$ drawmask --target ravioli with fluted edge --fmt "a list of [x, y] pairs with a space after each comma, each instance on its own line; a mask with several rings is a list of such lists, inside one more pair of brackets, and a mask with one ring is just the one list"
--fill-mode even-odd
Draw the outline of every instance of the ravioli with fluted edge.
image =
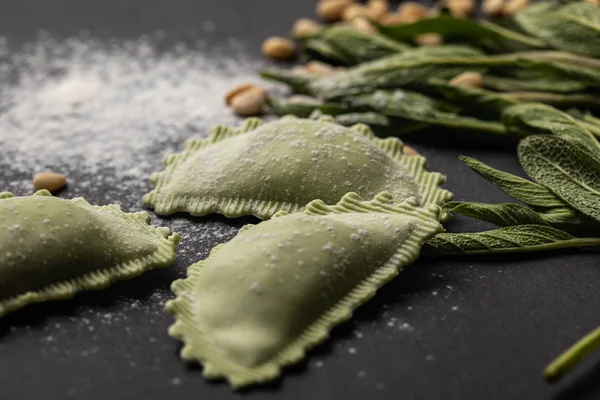
[[33, 303], [70, 298], [80, 291], [102, 289], [115, 281], [131, 278], [151, 269], [169, 266], [174, 263], [179, 235], [171, 233], [170, 228], [156, 228], [149, 226], [150, 218], [146, 212], [124, 213], [118, 205], [94, 206], [82, 198], [67, 200], [54, 197], [47, 191], [43, 190], [26, 197], [15, 197], [8, 192], [0, 193], [0, 286], [0, 316]]
[[443, 204], [451, 199], [451, 193], [439, 187], [446, 180], [443, 175], [425, 171], [426, 158], [419, 156], [403, 156], [402, 151], [403, 143], [397, 138], [378, 139], [366, 125], [358, 125], [348, 128], [334, 123], [331, 117], [322, 117], [317, 120], [285, 117], [277, 121], [264, 124], [258, 119], [249, 119], [239, 128], [216, 126], [207, 139], [187, 141], [183, 153], [167, 156], [164, 161], [165, 170], [150, 176], [155, 189], [143, 197], [143, 202], [161, 216], [183, 211], [198, 216], [217, 213], [230, 217], [253, 215], [267, 220], [279, 211], [299, 212], [312, 200], [320, 199], [329, 204], [336, 204], [347, 192], [355, 192], [366, 198], [372, 198], [382, 191], [390, 192], [397, 203], [414, 196], [423, 204]]
[[356, 193], [349, 193], [336, 205], [328, 206], [320, 200], [311, 202], [302, 213], [280, 212], [272, 219], [257, 225], [245, 225], [230, 242], [217, 246], [207, 259], [190, 266], [187, 279], [175, 281], [171, 287], [177, 297], [167, 303], [167, 310], [177, 318], [169, 331], [170, 335], [185, 342], [181, 352], [181, 359], [203, 363], [205, 378], [226, 378], [234, 388], [268, 381], [278, 377], [283, 366], [300, 361], [308, 349], [325, 340], [334, 326], [350, 318], [353, 311], [373, 296], [378, 288], [396, 276], [401, 269], [415, 261], [425, 241], [442, 230], [439, 220], [439, 207], [432, 205], [421, 208], [414, 197], [396, 205], [391, 194], [385, 192], [365, 203]]

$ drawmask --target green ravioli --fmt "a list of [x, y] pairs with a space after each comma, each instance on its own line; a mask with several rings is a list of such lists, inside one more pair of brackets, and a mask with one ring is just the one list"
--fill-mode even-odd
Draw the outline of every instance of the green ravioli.
[[279, 211], [300, 212], [311, 200], [320, 199], [329, 204], [337, 203], [347, 192], [355, 192], [366, 198], [371, 198], [383, 191], [390, 192], [397, 203], [414, 196], [422, 204], [442, 204], [451, 199], [451, 193], [438, 187], [446, 180], [441, 174], [425, 172], [426, 159], [419, 156], [402, 156], [402, 143], [398, 138], [377, 139], [366, 125], [358, 125], [348, 128], [334, 123], [327, 117], [316, 120], [287, 117], [264, 125], [259, 119], [249, 119], [239, 128], [217, 126], [206, 140], [188, 140], [183, 153], [165, 157], [165, 170], [152, 176], [151, 181], [157, 188], [143, 197], [143, 202], [161, 216], [183, 211], [198, 216], [217, 212], [233, 218], [251, 214], [266, 220]]
[[175, 250], [180, 237], [166, 228], [154, 228], [149, 226], [150, 216], [144, 212], [129, 214], [122, 211], [118, 205], [93, 206], [81, 198], [66, 200], [53, 197], [44, 189], [29, 197], [15, 197], [9, 193], [0, 193], [0, 289], [0, 316], [29, 304], [72, 297], [79, 291], [102, 289], [115, 281], [134, 277], [150, 269], [170, 266], [175, 260]]
[[400, 270], [414, 262], [426, 240], [443, 230], [438, 221], [439, 207], [431, 205], [421, 209], [414, 197], [396, 205], [390, 193], [382, 193], [370, 202], [362, 202], [357, 194], [349, 193], [336, 206], [328, 206], [319, 200], [310, 203], [302, 213], [289, 214], [283, 211], [269, 221], [243, 227], [234, 239], [215, 248], [207, 259], [188, 268], [188, 278], [174, 282], [172, 288], [178, 298], [167, 303], [167, 308], [178, 320], [170, 329], [170, 335], [185, 342], [180, 356], [187, 361], [196, 361], [203, 364], [205, 378], [226, 378], [235, 388], [271, 380], [279, 376], [281, 367], [300, 361], [308, 349], [325, 340], [333, 327], [350, 318], [353, 311], [374, 295], [377, 289], [397, 275]]

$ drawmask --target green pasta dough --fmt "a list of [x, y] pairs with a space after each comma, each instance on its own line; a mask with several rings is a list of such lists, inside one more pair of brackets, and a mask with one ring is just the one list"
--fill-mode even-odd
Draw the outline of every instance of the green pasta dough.
[[144, 212], [130, 214], [122, 211], [118, 205], [93, 206], [81, 198], [66, 200], [53, 197], [45, 190], [28, 197], [14, 197], [9, 193], [0, 193], [0, 284], [0, 316], [29, 304], [72, 297], [79, 291], [102, 289], [114, 281], [131, 278], [153, 268], [166, 267], [174, 263], [179, 236], [166, 228], [154, 228], [149, 226], [150, 216]]
[[300, 361], [308, 349], [325, 340], [334, 326], [350, 318], [352, 311], [373, 296], [378, 288], [396, 276], [401, 269], [415, 261], [424, 242], [443, 229], [439, 223], [439, 207], [432, 204], [422, 209], [414, 197], [396, 205], [391, 194], [383, 193], [370, 202], [362, 202], [357, 194], [349, 193], [336, 206], [328, 206], [320, 200], [311, 202], [302, 213], [289, 214], [283, 211], [269, 221], [243, 227], [233, 240], [215, 248], [207, 259], [189, 267], [187, 279], [174, 282], [172, 288], [178, 298], [167, 303], [167, 308], [178, 320], [170, 329], [170, 335], [185, 342], [181, 354], [184, 360], [202, 362], [206, 378], [226, 378], [234, 388], [271, 380], [278, 377], [283, 366]]
[[441, 174], [425, 172], [426, 159], [420, 156], [402, 156], [402, 143], [398, 138], [377, 139], [366, 125], [359, 125], [349, 128], [333, 123], [330, 117], [316, 120], [287, 117], [264, 125], [257, 119], [248, 119], [241, 128], [217, 126], [208, 139], [188, 141], [182, 154], [168, 156], [165, 161], [166, 170], [152, 175], [151, 181], [157, 188], [143, 197], [143, 202], [158, 214], [164, 215], [182, 211], [199, 216], [218, 212], [229, 217], [253, 215], [266, 220], [279, 211], [299, 212], [312, 200], [320, 199], [329, 204], [337, 203], [347, 192], [355, 192], [366, 198], [371, 198], [383, 191], [390, 192], [397, 203], [414, 196], [423, 204], [443, 204], [451, 199], [451, 193], [438, 187], [446, 180]]

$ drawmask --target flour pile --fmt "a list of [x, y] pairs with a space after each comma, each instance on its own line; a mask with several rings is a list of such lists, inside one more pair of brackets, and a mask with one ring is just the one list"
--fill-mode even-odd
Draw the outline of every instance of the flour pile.
[[260, 63], [242, 56], [232, 58], [232, 54], [240, 54], [239, 43], [230, 43], [233, 48], [205, 50], [201, 51], [181, 44], [159, 53], [151, 36], [129, 41], [114, 40], [108, 43], [88, 38], [71, 38], [61, 42], [42, 34], [38, 40], [14, 51], [5, 40], [0, 40], [0, 84], [3, 89], [0, 98], [0, 164], [6, 176], [21, 177], [0, 183], [0, 190], [13, 190], [19, 194], [31, 192], [30, 176], [47, 168], [69, 176], [73, 195], [84, 195], [94, 188], [102, 187], [132, 193], [131, 201], [121, 201], [127, 207], [133, 206], [133, 191], [139, 197], [150, 173], [161, 168], [161, 159], [165, 152], [178, 150], [186, 138], [206, 136], [211, 126], [217, 123], [230, 124], [238, 123], [223, 102], [223, 94], [238, 82], [255, 82]]

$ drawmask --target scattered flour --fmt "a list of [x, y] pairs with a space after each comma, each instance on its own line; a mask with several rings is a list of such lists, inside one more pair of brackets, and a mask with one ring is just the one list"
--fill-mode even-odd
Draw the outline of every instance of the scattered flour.
[[[262, 64], [244, 56], [239, 43], [233, 42], [226, 48], [203, 50], [179, 44], [168, 50], [157, 50], [160, 35], [146, 36], [136, 40], [113, 40], [108, 43], [84, 36], [60, 41], [41, 33], [38, 40], [14, 50], [5, 38], [0, 38], [0, 82], [2, 89], [0, 100], [0, 168], [8, 171], [0, 181], [0, 190], [12, 190], [20, 194], [31, 193], [30, 178], [36, 172], [49, 168], [73, 177], [69, 182], [73, 195], [98, 194], [100, 187], [128, 207], [139, 206], [139, 198], [147, 188], [147, 180], [150, 173], [161, 168], [162, 157], [167, 152], [178, 151], [186, 138], [207, 136], [212, 125], [240, 123], [223, 104], [223, 94], [237, 83], [255, 81]], [[124, 199], [111, 188], [130, 195]]]

